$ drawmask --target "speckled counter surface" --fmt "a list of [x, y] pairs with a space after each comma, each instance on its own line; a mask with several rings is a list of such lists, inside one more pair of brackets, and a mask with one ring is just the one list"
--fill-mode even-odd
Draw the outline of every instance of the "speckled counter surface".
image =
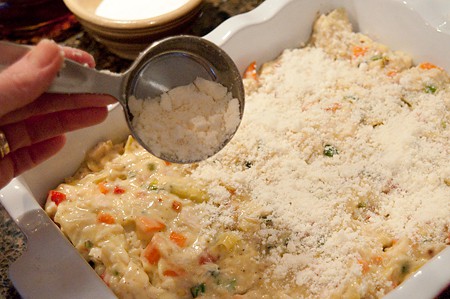
[[[21, 298], [12, 285], [8, 277], [8, 266], [19, 257], [26, 248], [26, 239], [4, 208], [0, 204], [0, 237], [1, 241], [0, 246], [0, 298]], [[231, 16], [249, 11], [260, 4], [265, 0], [205, 0], [203, 9], [201, 13], [189, 29], [185, 33], [202, 36], [208, 33], [225, 20]], [[128, 68], [131, 62], [120, 58], [109, 52], [100, 44], [95, 41], [77, 25], [72, 34], [61, 42], [66, 45], [83, 49], [92, 54], [96, 60], [98, 69], [107, 69], [111, 71], [120, 72]]]
[[[0, 246], [0, 298], [10, 299], [21, 298], [13, 287], [8, 277], [8, 267], [13, 262], [26, 250], [26, 240], [24, 236], [2, 206], [0, 204], [0, 237], [1, 241]], [[225, 20], [231, 16], [249, 11], [261, 4], [265, 0], [204, 0], [204, 6], [201, 13], [189, 29], [185, 33], [202, 36], [208, 33]], [[120, 58], [106, 50], [105, 48], [94, 40], [79, 27], [76, 26], [61, 42], [66, 45], [83, 49], [90, 53], [95, 57], [98, 69], [106, 69], [116, 72], [120, 72], [128, 68], [131, 62]], [[446, 299], [450, 298], [450, 286], [443, 292], [437, 299]]]

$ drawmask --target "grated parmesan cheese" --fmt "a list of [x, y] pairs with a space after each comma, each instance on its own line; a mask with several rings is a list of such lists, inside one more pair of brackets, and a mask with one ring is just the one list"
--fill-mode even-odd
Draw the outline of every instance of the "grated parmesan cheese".
[[[449, 172], [450, 131], [446, 125], [449, 121], [450, 79], [441, 69], [424, 70], [411, 65], [411, 59], [404, 53], [392, 51], [361, 34], [352, 32], [350, 24], [343, 10], [337, 10], [326, 16], [321, 16], [315, 25], [311, 43], [306, 48], [285, 50], [277, 60], [264, 66], [257, 84], [252, 79], [247, 79], [246, 111], [239, 130], [228, 146], [213, 159], [200, 163], [191, 176], [207, 182], [221, 182], [248, 196], [254, 206], [254, 215], [269, 215], [273, 226], [259, 229], [260, 242], [271, 250], [261, 260], [270, 264], [265, 275], [267, 289], [280, 289], [280, 280], [285, 286], [286, 293], [296, 298], [304, 297], [325, 298], [355, 294], [381, 297], [407, 276], [396, 275], [403, 259], [415, 270], [428, 259], [425, 252], [432, 246], [435, 253], [444, 247], [450, 224], [450, 187], [444, 182]], [[386, 268], [371, 262], [379, 257], [390, 261], [395, 258], [395, 263]], [[384, 252], [398, 240], [405, 240], [404, 252], [394, 246], [391, 253]], [[356, 55], [351, 51], [354, 46], [366, 47], [365, 53]], [[336, 151], [331, 156], [323, 154], [325, 145], [332, 146]], [[426, 93], [427, 83], [438, 87], [436, 93]]]
[[129, 98], [128, 104], [131, 112], [134, 116], [132, 124], [136, 132], [141, 139], [157, 157], [162, 157], [171, 161], [188, 162], [204, 160], [219, 151], [235, 132], [240, 122], [239, 100], [232, 97], [231, 93], [221, 84], [198, 77], [191, 84], [174, 88], [156, 98], [146, 99], [137, 99], [133, 96]]
[[[94, 263], [94, 268], [119, 298], [247, 298], [276, 299], [299, 298], [380, 298], [400, 284], [436, 254], [450, 244], [450, 166], [448, 160], [450, 148], [450, 78], [446, 72], [428, 62], [414, 66], [410, 57], [404, 53], [393, 51], [361, 34], [353, 32], [344, 10], [337, 10], [317, 18], [309, 44], [300, 49], [287, 49], [275, 60], [263, 65], [258, 75], [244, 80], [246, 88], [246, 110], [239, 130], [227, 146], [212, 158], [193, 164], [170, 164], [151, 156], [130, 137], [123, 146], [108, 142], [98, 145], [89, 155], [77, 174], [48, 194], [46, 209], [84, 257]], [[219, 112], [211, 110], [213, 99], [228, 97], [226, 89], [198, 79], [194, 84], [175, 89], [157, 99], [146, 101], [132, 99], [130, 106], [143, 133], [149, 138], [158, 138], [150, 144], [173, 144], [180, 121], [190, 124], [181, 136], [225, 128], [232, 130], [239, 106], [222, 104]], [[216, 137], [197, 140], [194, 145], [217, 145]], [[188, 137], [183, 149], [186, 154], [192, 140]], [[147, 128], [150, 118], [157, 127]], [[230, 119], [222, 117], [231, 110]]]

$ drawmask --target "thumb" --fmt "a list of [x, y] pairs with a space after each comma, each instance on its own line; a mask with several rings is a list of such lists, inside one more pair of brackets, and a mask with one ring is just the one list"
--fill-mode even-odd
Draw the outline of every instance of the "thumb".
[[62, 65], [63, 57], [60, 47], [54, 42], [47, 40], [43, 40], [29, 52], [18, 61], [0, 73], [0, 117], [12, 111], [22, 107], [33, 101], [47, 90]]

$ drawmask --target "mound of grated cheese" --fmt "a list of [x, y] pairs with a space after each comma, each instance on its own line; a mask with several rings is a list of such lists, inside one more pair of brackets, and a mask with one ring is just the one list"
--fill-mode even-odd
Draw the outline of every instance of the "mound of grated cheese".
[[221, 84], [198, 77], [191, 84], [174, 88], [156, 98], [146, 99], [138, 99], [133, 96], [129, 98], [128, 105], [133, 116], [132, 125], [139, 137], [153, 154], [166, 160], [178, 162], [188, 162], [204, 160], [219, 151], [228, 141], [235, 132], [240, 122], [240, 108], [238, 99], [232, 97], [231, 93]]
[[[333, 294], [382, 296], [395, 287], [397, 271], [404, 260], [413, 269], [429, 259], [426, 253], [441, 251], [449, 241], [450, 211], [449, 116], [450, 98], [450, 81], [446, 73], [439, 68], [425, 69], [411, 66], [411, 58], [400, 52], [394, 52], [358, 33], [354, 33], [344, 12], [339, 10], [322, 17], [315, 24], [312, 42], [303, 48], [285, 50], [277, 60], [264, 66], [258, 82], [247, 78], [246, 110], [240, 128], [228, 146], [213, 158], [198, 164], [190, 176], [210, 183], [211, 209], [217, 213], [211, 220], [217, 227], [228, 225], [237, 214], [233, 206], [227, 205], [230, 196], [224, 185], [251, 200], [254, 218], [263, 216], [271, 221], [270, 225], [262, 225], [257, 234], [262, 245], [269, 248], [259, 261], [269, 265], [264, 275], [266, 286], [295, 297], [330, 298]], [[381, 264], [371, 263], [377, 255], [384, 259]]]

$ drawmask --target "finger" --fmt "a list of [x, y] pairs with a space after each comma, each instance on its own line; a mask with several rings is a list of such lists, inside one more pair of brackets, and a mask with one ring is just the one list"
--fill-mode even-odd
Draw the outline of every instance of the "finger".
[[9, 112], [24, 106], [31, 102], [38, 97], [45, 91], [46, 91], [62, 65], [63, 59], [60, 48], [55, 43], [48, 40], [43, 40], [34, 48], [18, 61], [0, 73], [0, 117]]
[[61, 49], [63, 53], [65, 58], [70, 59], [77, 62], [81, 64], [85, 64], [92, 68], [95, 67], [95, 61], [92, 55], [82, 50], [74, 48], [68, 47], [61, 47]]
[[58, 112], [35, 117], [28, 119], [24, 121], [3, 126], [1, 130], [3, 131], [7, 139], [12, 152], [17, 150], [56, 136], [75, 130], [100, 123], [107, 117], [107, 110], [104, 106], [97, 108], [88, 108], [65, 111]]
[[64, 145], [66, 140], [64, 136], [58, 136], [53, 138], [52, 138], [33, 145], [10, 153], [0, 160], [0, 189], [9, 183], [13, 178], [43, 162], [58, 152]]
[[47, 94], [45, 93], [33, 102], [20, 109], [11, 112], [1, 118], [0, 119], [0, 125], [4, 125], [21, 121], [31, 117], [66, 110], [73, 110], [82, 108], [97, 107], [103, 107], [117, 102], [112, 96], [104, 95], [80, 95], [74, 94], [70, 95], [62, 94]]

